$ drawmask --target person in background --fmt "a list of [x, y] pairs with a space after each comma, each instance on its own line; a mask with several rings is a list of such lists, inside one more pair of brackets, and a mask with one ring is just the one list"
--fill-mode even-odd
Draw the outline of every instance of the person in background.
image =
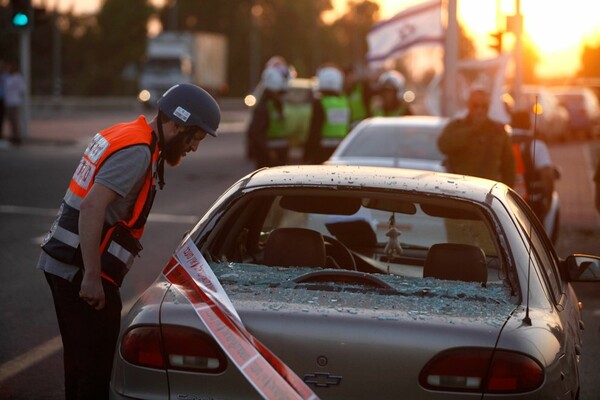
[[281, 165], [286, 165], [289, 148], [289, 139], [286, 128], [282, 96], [287, 88], [288, 80], [284, 70], [277, 66], [269, 66], [262, 72], [262, 80], [264, 91], [253, 113], [247, 132], [257, 168]]
[[158, 101], [158, 112], [149, 122], [145, 116], [101, 130], [93, 137], [71, 179], [55, 220], [43, 241], [37, 268], [43, 271], [51, 291], [63, 345], [65, 399], [108, 399], [111, 369], [120, 327], [122, 305], [119, 288], [134, 259], [141, 250], [140, 242], [148, 216], [152, 207], [157, 180], [161, 190], [164, 183], [164, 161], [171, 166], [177, 166], [188, 153], [196, 151], [200, 143], [207, 135], [216, 136], [221, 117], [220, 110], [215, 100], [201, 88], [188, 83], [172, 86]]
[[406, 81], [403, 75], [397, 71], [393, 70], [389, 70], [382, 73], [378, 79], [377, 84], [378, 92], [377, 100], [373, 105], [372, 116], [379, 116], [390, 117], [395, 116], [414, 115], [408, 103], [404, 100], [404, 96], [406, 85]]
[[350, 123], [354, 125], [362, 120], [371, 116], [371, 100], [373, 93], [371, 86], [367, 79], [364, 79], [358, 70], [351, 66], [344, 69], [344, 92], [348, 98], [350, 109]]
[[3, 130], [5, 111], [5, 92], [6, 80], [8, 76], [6, 69], [6, 64], [0, 59], [0, 140], [3, 136]]
[[26, 92], [26, 86], [25, 81], [18, 68], [16, 63], [12, 62], [8, 66], [8, 75], [5, 80], [5, 100], [6, 114], [11, 127], [11, 133], [10, 142], [15, 145], [20, 145], [22, 142], [22, 129], [21, 110], [24, 100]]
[[288, 79], [295, 77], [296, 71], [294, 67], [288, 64], [288, 63], [284, 57], [279, 55], [275, 55], [270, 57], [265, 64], [265, 69], [273, 67], [279, 69], [282, 74]]
[[[287, 60], [283, 56], [277, 55], [273, 55], [266, 61], [261, 78], [254, 90], [251, 97], [255, 99], [257, 106], [261, 101], [264, 96], [265, 86], [263, 79], [264, 72], [268, 69], [280, 71], [278, 72], [285, 77], [287, 87], [287, 82], [292, 78], [296, 76], [296, 72], [294, 67], [288, 64]], [[256, 143], [252, 141], [256, 139], [250, 137], [250, 130], [246, 129], [246, 155], [248, 159], [254, 160], [256, 164], [262, 165], [265, 161], [266, 154], [264, 153], [260, 155], [262, 159], [257, 161], [257, 156], [255, 153]], [[253, 103], [251, 106], [255, 106]]]
[[475, 176], [502, 182], [513, 188], [515, 180], [515, 162], [511, 139], [509, 135], [502, 124], [492, 120], [488, 117], [489, 103], [489, 95], [483, 88], [476, 87], [471, 90], [468, 101], [468, 113], [466, 117], [453, 119], [443, 129], [438, 139], [438, 146], [441, 152], [446, 155], [447, 170], [452, 173]]
[[319, 94], [313, 103], [309, 132], [304, 151], [304, 162], [319, 164], [327, 160], [341, 141], [348, 133], [350, 126], [350, 107], [348, 99], [343, 91], [344, 79], [342, 71], [334, 65], [323, 65], [317, 72]]
[[512, 114], [512, 133], [511, 137], [515, 157], [516, 177], [514, 188], [528, 203], [540, 220], [543, 221], [550, 208], [555, 185], [556, 173], [549, 151], [544, 141], [534, 138], [531, 128], [531, 119], [528, 111], [517, 111]]

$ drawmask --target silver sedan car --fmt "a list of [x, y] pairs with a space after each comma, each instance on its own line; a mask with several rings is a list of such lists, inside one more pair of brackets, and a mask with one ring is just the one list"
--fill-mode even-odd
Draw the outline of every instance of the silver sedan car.
[[[182, 240], [165, 269], [133, 307], [124, 321], [114, 362], [111, 389], [112, 399], [225, 399], [290, 398], [273, 389], [281, 376], [306, 390], [299, 398], [344, 399], [576, 399], [579, 391], [579, 364], [582, 353], [582, 324], [578, 300], [570, 281], [600, 281], [600, 257], [575, 255], [560, 260], [538, 221], [517, 194], [501, 183], [471, 177], [409, 169], [321, 165], [275, 167], [250, 173], [225, 192]], [[204, 273], [181, 272], [202, 266]], [[254, 368], [257, 358], [265, 361]]]

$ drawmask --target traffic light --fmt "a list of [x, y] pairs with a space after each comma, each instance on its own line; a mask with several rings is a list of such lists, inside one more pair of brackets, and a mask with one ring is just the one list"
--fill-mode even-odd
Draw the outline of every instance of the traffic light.
[[10, 25], [13, 30], [18, 31], [22, 31], [30, 29], [33, 23], [33, 10], [31, 0], [10, 0], [9, 9], [9, 13]]
[[489, 35], [492, 39], [489, 45], [489, 47], [497, 51], [499, 54], [502, 53], [502, 46], [503, 36], [505, 32], [502, 31], [498, 31], [490, 34]]

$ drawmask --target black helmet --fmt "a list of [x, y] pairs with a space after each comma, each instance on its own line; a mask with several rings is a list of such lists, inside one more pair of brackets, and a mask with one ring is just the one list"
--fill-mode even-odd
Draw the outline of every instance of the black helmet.
[[214, 98], [207, 92], [203, 89], [193, 84], [177, 84], [166, 91], [158, 101], [158, 108], [169, 118], [178, 124], [185, 126], [197, 126], [212, 136], [217, 136], [217, 130], [221, 119], [220, 109]]

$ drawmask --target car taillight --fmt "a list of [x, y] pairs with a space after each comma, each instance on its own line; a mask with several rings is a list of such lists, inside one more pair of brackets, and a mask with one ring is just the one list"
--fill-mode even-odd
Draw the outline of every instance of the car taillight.
[[157, 326], [140, 326], [132, 329], [125, 333], [122, 339], [120, 349], [122, 357], [127, 361], [133, 364], [150, 368], [165, 369], [165, 364], [161, 345], [160, 328]]
[[160, 326], [140, 326], [132, 328], [123, 335], [120, 351], [122, 356], [127, 362], [144, 367], [159, 369], [171, 369], [209, 373], [219, 373], [225, 370], [227, 363], [227, 359], [217, 343], [207, 334], [192, 328], [170, 325]]
[[534, 390], [542, 385], [544, 378], [544, 372], [539, 363], [530, 357], [520, 353], [502, 350], [497, 350], [482, 348], [456, 348], [441, 353], [432, 359], [423, 369], [420, 374], [419, 381], [424, 388], [434, 390], [491, 393], [497, 394], [506, 393], [522, 393]]

